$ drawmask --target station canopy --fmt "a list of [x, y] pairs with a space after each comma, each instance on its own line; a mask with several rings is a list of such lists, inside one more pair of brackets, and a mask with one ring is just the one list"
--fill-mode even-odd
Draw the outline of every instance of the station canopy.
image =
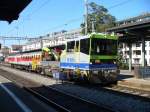
[[140, 41], [142, 37], [143, 38], [146, 40], [150, 40], [150, 13], [148, 13], [148, 14], [132, 18], [127, 20], [121, 21], [120, 20], [119, 24], [122, 24], [115, 27], [107, 29], [107, 32], [113, 32], [119, 34], [118, 37], [119, 35], [119, 41], [124, 41], [126, 42], [133, 41], [131, 42]]
[[24, 9], [32, 0], [0, 0], [0, 21], [8, 21], [10, 24], [13, 20], [17, 20], [19, 16], [19, 15]]

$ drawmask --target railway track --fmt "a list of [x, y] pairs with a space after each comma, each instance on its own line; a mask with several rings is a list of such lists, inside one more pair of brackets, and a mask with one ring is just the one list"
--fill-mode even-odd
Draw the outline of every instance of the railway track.
[[76, 97], [77, 96], [67, 94], [58, 90], [57, 89], [44, 86], [42, 86], [42, 87], [38, 89], [36, 88], [26, 88], [26, 90], [33, 94], [37, 97], [45, 101], [49, 104], [51, 104], [57, 107], [58, 109], [59, 107], [60, 112], [84, 112], [82, 111], [89, 112], [114, 112], [113, 110], [105, 106], [101, 106], [101, 107], [98, 105], [92, 102]]
[[76, 84], [74, 85], [78, 85], [82, 87], [83, 87], [94, 90], [101, 91], [110, 92], [108, 93], [116, 94], [122, 96], [129, 97], [135, 99], [139, 99], [143, 101], [150, 102], [150, 93], [147, 91], [140, 90], [138, 89], [130, 88], [122, 86], [114, 85], [105, 86], [101, 85], [103, 86], [99, 85], [95, 85], [91, 84], [93, 85], [87, 84]]
[[95, 103], [85, 100], [73, 95], [71, 95], [67, 93], [60, 91], [55, 88], [49, 87], [39, 84], [35, 83], [30, 80], [25, 79], [16, 75], [3, 70], [0, 70], [2, 76], [15, 83], [19, 86], [23, 87], [26, 91], [33, 95], [42, 101], [48, 104], [54, 108], [58, 111], [63, 112], [84, 112], [82, 111], [91, 112], [114, 112], [114, 110], [113, 109], [108, 107], [109, 106], [102, 105], [100, 106]]
[[[108, 90], [114, 91], [120, 93], [124, 94], [122, 93], [124, 93], [128, 95], [135, 96], [142, 96], [140, 97], [145, 99], [149, 98], [150, 100], [150, 95], [149, 91], [144, 91], [139, 89], [126, 87], [122, 86], [114, 85], [106, 86], [108, 85], [104, 86], [100, 85], [101, 86], [97, 85], [99, 86], [95, 85], [91, 85], [87, 84], [89, 85], [85, 84], [78, 84], [76, 85], [82, 86], [93, 89], [95, 88], [97, 91], [100, 87], [101, 88]], [[40, 75], [44, 77], [46, 77], [50, 78], [51, 77], [41, 75], [42, 74], [38, 74]], [[68, 81], [68, 82], [65, 83], [77, 84], [75, 83], [73, 83]], [[10, 67], [11, 69], [10, 65], [5, 65], [3, 66]], [[26, 72], [28, 71], [23, 71]]]
[[140, 96], [147, 99], [148, 97], [150, 100], [150, 92], [141, 90], [139, 89], [126, 87], [124, 86], [114, 85], [110, 87], [103, 87], [110, 90], [117, 91], [124, 93], [130, 94], [136, 96]]

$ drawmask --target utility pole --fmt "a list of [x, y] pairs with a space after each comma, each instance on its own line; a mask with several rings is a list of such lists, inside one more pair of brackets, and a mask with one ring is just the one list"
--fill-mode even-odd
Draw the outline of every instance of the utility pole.
[[85, 35], [87, 35], [88, 29], [88, 0], [84, 0], [85, 2]]
[[[19, 32], [18, 31], [19, 27], [18, 26], [14, 27], [16, 28], [17, 37], [19, 37]], [[18, 39], [19, 43], [20, 46], [20, 39]]]
[[5, 39], [3, 39], [3, 48], [5, 45]]
[[41, 35], [40, 39], [41, 49], [43, 48], [43, 40]]
[[92, 32], [95, 32], [94, 24], [94, 20], [92, 20]]

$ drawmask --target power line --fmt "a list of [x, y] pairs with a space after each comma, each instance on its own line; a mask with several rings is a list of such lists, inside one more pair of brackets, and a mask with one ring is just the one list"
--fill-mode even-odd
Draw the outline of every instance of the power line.
[[52, 1], [50, 0], [46, 0], [45, 2], [40, 5], [40, 7], [39, 7], [33, 11], [31, 11], [33, 12], [28, 14], [28, 16], [32, 16], [30, 15], [33, 14], [32, 15], [36, 13], [46, 5], [48, 4], [48, 2]]
[[[36, 13], [46, 5], [47, 5], [48, 2], [50, 2], [50, 0], [47, 0], [44, 2], [37, 8], [33, 11], [31, 12], [33, 13], [30, 13], [26, 16], [30, 16], [30, 17], [34, 14]], [[23, 22], [16, 24], [18, 25], [14, 25], [16, 26], [7, 33], [9, 33], [13, 31], [16, 27], [20, 27], [18, 26], [24, 22], [25, 21], [21, 21]], [[26, 19], [22, 19], [24, 20]], [[31, 16], [31, 14], [32, 14], [32, 15]]]
[[[106, 9], [112, 9], [125, 4], [131, 1], [132, 0], [126, 0], [124, 1], [119, 3], [111, 6]], [[71, 20], [70, 22], [59, 25], [55, 27], [51, 28], [53, 30], [67, 25], [70, 23], [78, 21], [79, 17], [78, 19], [74, 19], [73, 21]], [[80, 19], [81, 19], [81, 18], [80, 17]]]
[[[58, 28], [60, 28], [69, 24], [75, 22], [79, 21], [81, 18], [84, 18], [82, 17], [74, 19], [73, 19], [67, 22], [60, 25], [58, 25], [49, 29], [43, 32], [51, 31], [49, 30], [54, 30]], [[124, 1], [119, 3], [111, 6], [106, 9], [112, 9], [125, 4], [131, 1], [132, 0], [126, 0]], [[33, 12], [29, 14], [27, 14], [31, 16], [32, 13], [33, 16], [33, 14], [37, 13], [39, 9], [42, 9], [46, 4], [47, 6], [47, 3], [51, 0], [47, 0], [42, 4], [41, 4], [39, 8], [35, 9]], [[9, 33], [13, 31], [14, 29], [9, 32]], [[15, 27], [19, 26], [19, 24], [16, 26]]]
[[119, 3], [111, 6], [106, 9], [109, 9], [116, 8], [117, 7], [125, 4], [131, 1], [132, 0], [126, 0], [124, 1]]
[[18, 37], [20, 36], [16, 37], [18, 36], [14, 37], [10, 37], [4, 36], [0, 36], [0, 40], [34, 40], [39, 38], [34, 38], [22, 37]]
[[72, 23], [76, 22], [82, 19], [82, 17], [74, 19], [68, 21], [68, 22], [55, 26], [43, 32], [45, 32], [53, 30], [57, 30], [55, 29], [60, 28]]

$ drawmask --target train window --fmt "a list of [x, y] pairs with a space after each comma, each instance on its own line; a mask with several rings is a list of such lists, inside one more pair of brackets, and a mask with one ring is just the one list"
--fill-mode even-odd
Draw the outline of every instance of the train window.
[[37, 55], [36, 58], [37, 60], [39, 57], [39, 55]]
[[93, 55], [97, 54], [98, 55], [116, 55], [117, 53], [117, 41], [116, 40], [102, 39], [93, 38], [91, 44], [91, 54]]
[[90, 39], [88, 38], [86, 39], [81, 39], [80, 42], [80, 52], [87, 54], [89, 54], [89, 53]]
[[69, 41], [71, 42], [67, 42], [67, 52], [74, 52], [75, 41]]
[[75, 49], [75, 52], [79, 52], [79, 41], [76, 41], [76, 45], [74, 49]]

